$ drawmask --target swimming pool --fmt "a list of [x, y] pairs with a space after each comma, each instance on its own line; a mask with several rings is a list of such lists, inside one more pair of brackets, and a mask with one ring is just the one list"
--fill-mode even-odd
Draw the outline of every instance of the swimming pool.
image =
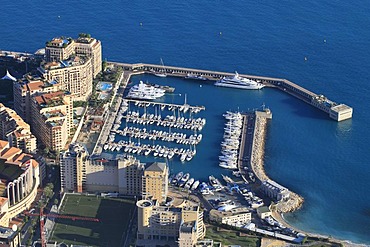
[[112, 87], [112, 83], [106, 82], [99, 82], [97, 86], [98, 89], [102, 91], [111, 91], [113, 86]]

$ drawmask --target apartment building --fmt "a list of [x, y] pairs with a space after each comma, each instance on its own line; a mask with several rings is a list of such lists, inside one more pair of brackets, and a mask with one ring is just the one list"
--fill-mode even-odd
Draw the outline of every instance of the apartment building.
[[172, 246], [194, 246], [198, 239], [205, 237], [205, 228], [203, 220], [203, 212], [198, 205], [191, 205], [189, 201], [184, 207], [169, 207], [161, 205], [157, 201], [147, 200], [141, 200], [136, 203], [138, 210], [138, 222], [137, 241], [136, 246], [140, 247], [141, 246], [149, 247], [161, 245]]
[[56, 81], [48, 81], [44, 79], [38, 78], [33, 77], [29, 75], [27, 75], [21, 80], [13, 83], [14, 108], [20, 117], [28, 123], [30, 123], [31, 115], [31, 109], [32, 97], [46, 93], [56, 92], [62, 90], [62, 85]]
[[75, 52], [74, 40], [72, 38], [58, 37], [54, 38], [50, 41], [46, 42], [45, 51], [45, 57], [47, 62], [60, 61], [67, 59]]
[[79, 37], [76, 39], [62, 37], [58, 37], [54, 38], [46, 43], [45, 50], [45, 56], [47, 62], [56, 62], [66, 60], [73, 55], [86, 56], [92, 58], [92, 71], [94, 79], [98, 73], [102, 70], [102, 50], [101, 43], [98, 39], [93, 38], [88, 34], [79, 34]]
[[37, 146], [37, 141], [35, 136], [31, 132], [30, 125], [23, 121], [23, 120], [15, 111], [7, 107], [0, 103], [0, 139], [8, 141], [12, 147], [15, 147], [20, 149], [24, 152], [28, 153], [32, 153], [36, 152]]
[[44, 78], [48, 81], [56, 81], [62, 86], [63, 90], [68, 91], [71, 95], [75, 101], [84, 101], [88, 99], [92, 92], [93, 77], [92, 70], [92, 58], [85, 56], [78, 56], [74, 55], [63, 61], [56, 61], [48, 62], [41, 64], [38, 70]]
[[40, 142], [51, 150], [58, 151], [65, 149], [69, 137], [73, 119], [73, 108], [71, 96], [63, 92], [59, 91], [59, 92], [48, 93], [36, 96], [33, 97], [31, 108], [32, 119], [31, 120], [31, 128]]
[[213, 209], [210, 212], [210, 219], [211, 221], [215, 221], [222, 224], [231, 225], [235, 226], [236, 225], [245, 225], [251, 222], [251, 214], [250, 210], [244, 207], [238, 207], [240, 208], [235, 208], [228, 211], [221, 211]]
[[60, 157], [60, 171], [62, 175], [61, 178], [61, 187], [63, 192], [73, 191], [78, 192], [82, 192], [86, 190], [86, 168], [89, 162], [88, 157], [88, 152], [86, 148], [82, 145], [78, 144], [71, 144], [68, 150], [62, 153]]
[[98, 157], [98, 158], [91, 159], [86, 169], [86, 190], [90, 192], [117, 192], [126, 195], [140, 196], [157, 200], [161, 202], [165, 201], [168, 189], [168, 168], [166, 164], [158, 162], [148, 163], [142, 163], [133, 157], [128, 157], [124, 159], [116, 159], [110, 160]]
[[84, 55], [92, 58], [92, 67], [93, 77], [95, 78], [98, 73], [102, 71], [102, 49], [101, 42], [98, 40], [94, 38], [89, 37], [89, 35], [83, 35], [79, 34], [81, 35], [75, 40], [75, 53], [78, 55]]
[[143, 198], [149, 198], [152, 200], [156, 200], [160, 203], [165, 202], [167, 197], [168, 189], [168, 178], [169, 172], [166, 163], [154, 162], [145, 168], [142, 178], [142, 194]]
[[94, 192], [116, 192], [123, 195], [142, 196], [159, 202], [160, 203], [165, 202], [168, 190], [168, 168], [166, 163], [157, 162], [149, 163], [143, 163], [131, 156], [120, 159], [107, 159], [100, 157], [90, 157], [86, 149], [79, 144], [71, 144], [68, 150], [61, 155], [61, 178], [63, 191]]
[[39, 163], [29, 154], [23, 153], [21, 149], [10, 146], [9, 142], [0, 140], [0, 175], [1, 179], [0, 186], [0, 226], [10, 227], [8, 226], [12, 218], [15, 217], [23, 211], [29, 209], [37, 194], [37, 189], [40, 184], [40, 178]]

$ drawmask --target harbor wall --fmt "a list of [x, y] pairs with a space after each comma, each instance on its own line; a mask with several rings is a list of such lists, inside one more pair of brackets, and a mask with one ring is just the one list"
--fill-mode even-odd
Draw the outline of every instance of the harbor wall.
[[260, 188], [271, 198], [277, 201], [277, 203], [273, 204], [271, 208], [277, 212], [280, 213], [292, 212], [298, 209], [302, 206], [304, 199], [300, 196], [274, 181], [269, 178], [265, 172], [264, 167], [264, 155], [265, 141], [267, 125], [267, 121], [272, 118], [272, 113], [268, 110], [269, 111], [261, 112], [257, 111], [253, 114], [249, 115], [248, 121], [253, 121], [253, 137], [251, 141], [250, 158], [249, 163], [250, 167], [256, 178], [258, 184], [260, 184]]
[[[276, 88], [297, 98], [311, 105], [328, 114], [330, 118], [340, 121], [352, 118], [353, 109], [345, 104], [339, 104], [330, 100], [321, 94], [316, 94], [288, 80], [284, 79], [269, 77], [240, 74], [242, 77], [258, 81], [268, 87]], [[233, 73], [205, 70], [189, 68], [140, 63], [133, 64], [114, 62], [108, 62], [108, 65], [121, 66], [124, 70], [139, 73], [144, 73], [153, 74], [164, 71], [168, 76], [181, 77], [183, 78], [189, 74], [201, 76], [211, 81], [219, 80], [221, 78], [235, 75]]]

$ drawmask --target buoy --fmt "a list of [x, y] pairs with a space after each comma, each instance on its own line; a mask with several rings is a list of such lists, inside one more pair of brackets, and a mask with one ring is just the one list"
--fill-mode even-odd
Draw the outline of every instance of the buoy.
[[307, 61], [308, 60], [307, 57], [304, 57], [304, 60]]
[[61, 17], [59, 14], [58, 16], [59, 20]]
[[141, 21], [140, 24], [141, 27], [143, 25]]
[[199, 87], [202, 87], [202, 85], [199, 85]]
[[219, 32], [219, 35], [222, 35], [222, 32]]
[[326, 43], [326, 39], [324, 39], [324, 43]]

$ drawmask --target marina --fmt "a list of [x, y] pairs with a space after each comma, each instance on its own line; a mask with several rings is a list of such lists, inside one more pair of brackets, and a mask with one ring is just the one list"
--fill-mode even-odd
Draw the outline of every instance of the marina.
[[[101, 155], [102, 153], [119, 155], [124, 154], [151, 156], [161, 158], [172, 159], [176, 156], [182, 162], [190, 162], [196, 153], [196, 147], [201, 141], [203, 136], [200, 132], [206, 123], [206, 118], [195, 117], [196, 114], [205, 110], [205, 106], [194, 106], [187, 104], [186, 99], [184, 104], [173, 104], [134, 99], [124, 98], [123, 91], [125, 87], [121, 87], [118, 99], [103, 128], [106, 129], [100, 137], [102, 143], [94, 149], [100, 151], [94, 155]], [[127, 85], [131, 74], [127, 73], [124, 84]], [[141, 81], [134, 86], [143, 87], [144, 83]], [[160, 89], [162, 93], [164, 93], [164, 89]]]
[[[221, 180], [221, 173], [237, 181], [234, 175], [240, 174], [239, 170], [219, 168], [219, 158], [226, 120], [222, 115], [228, 110], [232, 111], [256, 108], [263, 103], [270, 107], [274, 115], [273, 121], [267, 121], [265, 151], [263, 157], [265, 173], [273, 180], [304, 197], [305, 201], [302, 209], [284, 215], [285, 220], [296, 228], [358, 243], [370, 244], [369, 232], [370, 222], [366, 214], [370, 195], [368, 191], [369, 154], [367, 150], [369, 135], [366, 98], [369, 90], [366, 60], [369, 51], [366, 46], [369, 34], [366, 24], [368, 20], [365, 9], [368, 5], [347, 3], [339, 4], [299, 2], [287, 2], [280, 4], [255, 2], [230, 5], [226, 2], [220, 2], [211, 8], [207, 2], [198, 2], [152, 5], [140, 2], [128, 9], [121, 1], [106, 5], [103, 12], [98, 4], [92, 1], [71, 5], [55, 2], [48, 9], [67, 9], [61, 13], [45, 10], [42, 15], [25, 15], [21, 18], [13, 12], [26, 13], [41, 4], [23, 4], [16, 7], [8, 3], [3, 33], [4, 39], [2, 50], [18, 50], [20, 58], [24, 55], [33, 56], [33, 52], [44, 45], [45, 37], [51, 37], [50, 30], [59, 35], [70, 35], [85, 31], [89, 32], [103, 42], [103, 60], [135, 64], [159, 64], [162, 56], [166, 68], [171, 66], [233, 74], [236, 69], [243, 76], [263, 75], [267, 77], [285, 78], [294, 83], [294, 88], [300, 86], [314, 93], [318, 102], [326, 110], [332, 104], [328, 100], [354, 107], [354, 118], [338, 122], [334, 113], [333, 120], [326, 111], [320, 110], [311, 104], [312, 95], [301, 96], [296, 92], [291, 93], [288, 84], [266, 85], [263, 89], [251, 91], [214, 87], [214, 83], [225, 75], [220, 75], [213, 79], [211, 74], [207, 80], [185, 79], [186, 74], [167, 73], [167, 78], [156, 77], [150, 72], [125, 70], [125, 76], [129, 73], [137, 73], [130, 79], [136, 83], [139, 79], [152, 83], [174, 87], [176, 94], [188, 94], [189, 102], [195, 105], [203, 105], [208, 109], [199, 116], [208, 120], [202, 131], [203, 137], [191, 162], [181, 164], [176, 157], [168, 162], [172, 173], [184, 172], [201, 181], [207, 181], [210, 174]], [[109, 118], [104, 114], [99, 128], [90, 132], [93, 140], [86, 139], [90, 153], [96, 142], [95, 136], [104, 136], [102, 126]], [[36, 37], [30, 32], [21, 32], [25, 28], [32, 29], [37, 22], [45, 24]], [[180, 97], [167, 95], [157, 101], [181, 104]], [[85, 13], [99, 13], [93, 22], [77, 13], [81, 11]], [[140, 157], [144, 162], [165, 161], [149, 155]], [[113, 125], [105, 127], [107, 139], [115, 122], [113, 117]], [[101, 138], [96, 151], [102, 150], [105, 144]], [[256, 13], [262, 14], [259, 18], [245, 18]], [[33, 58], [28, 61], [28, 71], [32, 70]], [[206, 97], [212, 101], [212, 106], [201, 100]], [[155, 145], [173, 145], [157, 140]], [[17, 71], [9, 67], [10, 72], [18, 78]], [[114, 111], [115, 105], [114, 99], [108, 109]], [[115, 149], [117, 156], [123, 155], [123, 148], [117, 153]], [[240, 39], [241, 30], [244, 36], [248, 39]], [[13, 56], [12, 52], [6, 52], [5, 56]], [[172, 12], [171, 18], [166, 18], [168, 12]], [[337, 22], [344, 16], [347, 21]], [[140, 128], [150, 128], [129, 123]], [[248, 159], [247, 149], [243, 158]], [[250, 125], [254, 121], [246, 118]], [[138, 142], [135, 137], [131, 137], [132, 141]], [[79, 31], [76, 23], [82, 26]], [[250, 182], [248, 172], [246, 178]], [[188, 136], [193, 133], [186, 131]]]

